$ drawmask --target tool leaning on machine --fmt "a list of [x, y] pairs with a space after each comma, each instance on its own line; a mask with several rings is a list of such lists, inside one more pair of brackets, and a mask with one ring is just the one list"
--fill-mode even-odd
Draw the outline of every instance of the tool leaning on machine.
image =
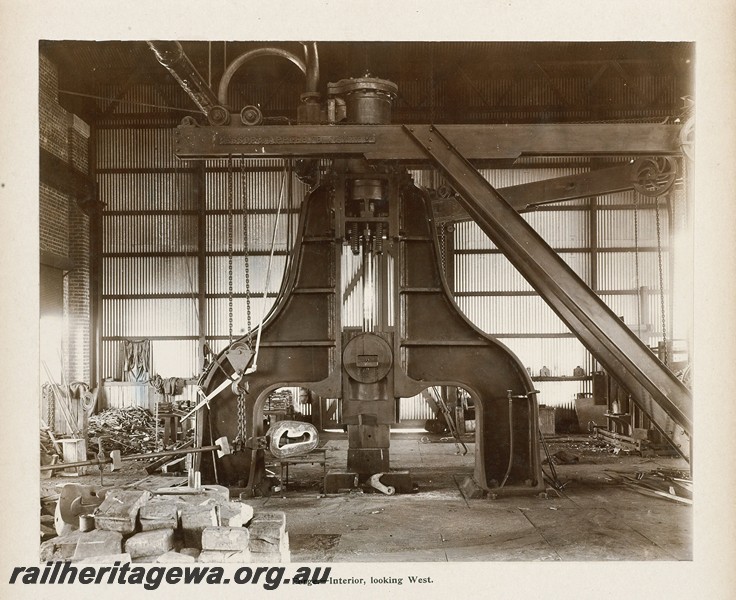
[[177, 450], [164, 451], [129, 455], [122, 457], [119, 450], [114, 450], [109, 453], [109, 457], [104, 455], [102, 451], [97, 454], [97, 458], [92, 460], [82, 461], [67, 463], [58, 463], [54, 465], [48, 465], [39, 467], [41, 471], [50, 471], [76, 467], [89, 466], [98, 466], [101, 470], [103, 465], [110, 464], [112, 472], [121, 468], [123, 462], [149, 459], [154, 458], [181, 456], [188, 454], [211, 452], [216, 452], [220, 458], [232, 453], [229, 442], [225, 436], [217, 439], [214, 445], [207, 446], [196, 448], [185, 448]]
[[451, 434], [457, 449], [457, 454], [466, 455], [468, 451], [468, 449], [464, 442], [462, 441], [454, 420], [440, 391], [435, 385], [429, 389], [437, 405], [439, 410], [442, 414], [447, 425], [448, 429]]
[[[216, 452], [219, 458], [232, 454], [233, 450], [227, 438], [221, 437], [216, 440], [214, 445], [192, 448], [186, 448], [164, 451], [121, 456], [120, 450], [112, 450], [107, 457], [102, 448], [101, 440], [99, 440], [99, 450], [95, 459], [68, 463], [59, 463], [40, 467], [40, 471], [51, 471], [84, 466], [96, 466], [100, 469], [101, 485], [104, 465], [111, 464], [111, 472], [121, 469], [123, 462], [157, 458], [181, 456], [192, 454], [210, 452]], [[318, 432], [314, 426], [308, 423], [295, 421], [279, 421], [270, 427], [263, 439], [258, 441], [269, 448], [273, 456], [280, 458], [291, 457], [307, 453], [315, 449], [319, 442]]]

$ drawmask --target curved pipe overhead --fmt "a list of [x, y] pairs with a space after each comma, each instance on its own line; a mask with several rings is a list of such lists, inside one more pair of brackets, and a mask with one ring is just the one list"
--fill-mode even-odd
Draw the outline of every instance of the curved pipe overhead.
[[304, 44], [307, 70], [306, 77], [306, 92], [318, 92], [318, 87], [320, 74], [319, 59], [316, 42], [312, 42], [309, 44]]
[[304, 61], [294, 54], [286, 50], [274, 47], [265, 47], [256, 49], [246, 52], [235, 59], [227, 68], [221, 79], [218, 91], [218, 100], [220, 105], [227, 106], [227, 94], [230, 82], [237, 71], [246, 63], [256, 58], [264, 56], [275, 56], [283, 58], [291, 62], [297, 66], [306, 77], [307, 73], [307, 67]]

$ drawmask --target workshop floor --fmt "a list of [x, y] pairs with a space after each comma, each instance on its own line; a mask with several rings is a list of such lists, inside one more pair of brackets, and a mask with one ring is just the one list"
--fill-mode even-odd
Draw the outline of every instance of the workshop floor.
[[[564, 447], [581, 458], [577, 464], [556, 466], [560, 480], [569, 482], [560, 496], [543, 499], [536, 496], [475, 500], [465, 500], [457, 485], [474, 467], [473, 443], [466, 456], [459, 456], [453, 443], [422, 443], [424, 434], [391, 433], [391, 468], [410, 470], [419, 490], [415, 494], [387, 496], [377, 493], [354, 493], [325, 497], [321, 492], [322, 467], [306, 465], [292, 466], [288, 488], [271, 497], [252, 499], [253, 506], [285, 511], [293, 562], [509, 561], [576, 560], [692, 560], [692, 507], [658, 497], [646, 496], [612, 481], [609, 473], [650, 472], [658, 468], [688, 468], [682, 459], [665, 457], [643, 458], [637, 455], [611, 454], [609, 449], [598, 448], [584, 436], [552, 443], [552, 452]], [[326, 441], [328, 468], [345, 468], [347, 440], [338, 435], [328, 435]], [[146, 474], [126, 473], [129, 482]], [[55, 479], [42, 482], [48, 491]]]

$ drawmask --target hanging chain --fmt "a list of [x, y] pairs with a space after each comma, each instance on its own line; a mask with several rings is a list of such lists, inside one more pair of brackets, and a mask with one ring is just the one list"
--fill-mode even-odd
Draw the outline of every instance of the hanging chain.
[[232, 156], [228, 154], [227, 171], [227, 241], [228, 263], [228, 331], [229, 343], [232, 344], [233, 340], [233, 185]]
[[247, 325], [247, 340], [250, 346], [251, 340], [251, 331], [252, 327], [251, 310], [250, 270], [249, 265], [249, 222], [247, 208], [246, 185], [246, 174], [245, 159], [241, 155], [241, 192], [243, 223], [243, 248], [244, 264], [245, 286], [246, 303]]
[[246, 407], [245, 392], [240, 391], [237, 398], [237, 432], [234, 441], [234, 451], [241, 451], [245, 449], [246, 433]]
[[659, 205], [659, 195], [655, 201], [655, 208], [657, 244], [659, 279], [660, 293], [660, 304], [663, 344], [664, 346], [664, 363], [668, 365], [668, 354], [667, 341], [666, 320], [665, 307], [664, 288], [663, 265], [662, 258], [661, 231]]
[[635, 278], [637, 298], [637, 334], [641, 336], [641, 295], [640, 274], [639, 251], [639, 197], [638, 193], [634, 192], [634, 234], [635, 256]]
[[446, 229], [444, 223], [438, 227], [438, 239], [440, 254], [440, 258], [442, 270], [442, 274], [446, 275], [447, 271], [446, 258]]
[[43, 393], [45, 394], [47, 405], [47, 424], [52, 431], [55, 430], [56, 408], [56, 404], [52, 388], [53, 383], [48, 383], [44, 384], [43, 389]]

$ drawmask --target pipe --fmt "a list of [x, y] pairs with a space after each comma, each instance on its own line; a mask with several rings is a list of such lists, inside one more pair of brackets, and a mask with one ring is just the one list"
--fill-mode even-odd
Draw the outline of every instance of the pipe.
[[503, 479], [498, 488], [503, 488], [510, 474], [512, 468], [513, 460], [514, 439], [513, 430], [513, 411], [512, 413], [513, 398], [511, 394], [511, 390], [508, 390], [507, 396], [509, 403], [509, 407], [508, 411], [509, 417], [509, 459], [507, 469]]
[[301, 70], [303, 74], [307, 75], [307, 68], [303, 60], [292, 53], [286, 50], [274, 47], [259, 48], [246, 52], [235, 59], [227, 68], [223, 75], [218, 89], [217, 102], [223, 106], [227, 106], [227, 93], [231, 79], [238, 70], [246, 63], [256, 58], [263, 56], [278, 56], [290, 61], [294, 64]]
[[204, 114], [208, 115], [211, 109], [218, 105], [217, 97], [198, 72], [185, 53], [179, 41], [146, 41], [153, 51], [158, 61], [166, 68]]
[[318, 51], [316, 42], [312, 42], [309, 44], [304, 44], [306, 65], [307, 69], [306, 76], [306, 92], [310, 93], [318, 91], [318, 88], [320, 73]]

